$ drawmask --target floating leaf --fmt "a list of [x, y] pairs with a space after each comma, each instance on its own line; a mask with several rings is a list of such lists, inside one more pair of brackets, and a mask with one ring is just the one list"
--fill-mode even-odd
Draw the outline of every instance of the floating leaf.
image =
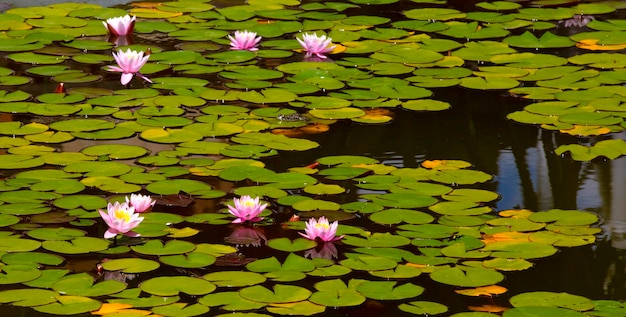
[[72, 315], [90, 312], [99, 309], [101, 305], [99, 301], [83, 296], [78, 296], [60, 295], [56, 297], [57, 302], [34, 307], [35, 310], [41, 312], [56, 315]]
[[286, 303], [300, 301], [308, 299], [311, 294], [309, 290], [301, 287], [289, 285], [278, 284], [273, 287], [273, 291], [258, 285], [244, 288], [239, 291], [240, 296], [248, 300], [266, 303]]
[[11, 284], [21, 283], [31, 281], [41, 276], [41, 272], [36, 268], [30, 266], [22, 265], [5, 265], [1, 267], [0, 284], [6, 285]]
[[140, 287], [142, 291], [158, 296], [172, 296], [177, 295], [181, 292], [190, 295], [204, 295], [210, 293], [216, 289], [216, 286], [212, 283], [206, 280], [199, 278], [184, 276], [163, 276], [149, 279], [141, 283]]
[[107, 249], [109, 245], [109, 241], [103, 239], [91, 237], [78, 237], [67, 241], [50, 240], [42, 242], [42, 247], [47, 250], [48, 250], [64, 254], [83, 254], [91, 252], [101, 251]]
[[155, 307], [151, 310], [156, 314], [167, 316], [194, 316], [203, 315], [209, 312], [209, 308], [203, 305], [199, 304], [195, 304], [189, 305], [185, 303], [173, 303], [175, 304], [166, 305]]
[[511, 305], [515, 307], [540, 306], [568, 308], [577, 311], [584, 311], [592, 309], [594, 306], [591, 300], [581, 296], [564, 293], [560, 293], [539, 291], [537, 292], [532, 292], [524, 293], [513, 296], [510, 300]]
[[[195, 246], [193, 243], [181, 240], [170, 240], [164, 244], [161, 240], [151, 240], [142, 245], [132, 246], [131, 249], [136, 252], [143, 254], [156, 255], [168, 255], [181, 254], [189, 252], [194, 250]], [[161, 295], [164, 296], [172, 296], [170, 295]]]
[[502, 274], [494, 270], [481, 268], [467, 267], [460, 267], [456, 267], [439, 269], [434, 271], [430, 275], [432, 279], [438, 282], [451, 285], [467, 287], [474, 287], [490, 285], [500, 282], [504, 277]]
[[569, 47], [574, 46], [575, 42], [571, 40], [567, 37], [561, 36], [556, 35], [550, 32], [546, 32], [539, 38], [535, 37], [533, 33], [526, 31], [522, 35], [516, 36], [511, 36], [504, 39], [503, 42], [515, 47], [532, 48], [552, 48]]
[[491, 257], [516, 258], [529, 259], [546, 257], [555, 254], [557, 249], [550, 245], [538, 242], [512, 241], [501, 241], [497, 242], [488, 243], [485, 247], [480, 250], [485, 251], [491, 251]]
[[191, 252], [184, 255], [177, 255], [161, 256], [160, 261], [165, 264], [172, 266], [186, 268], [197, 268], [206, 267], [216, 262], [216, 258], [212, 255], [200, 252]]
[[27, 307], [43, 305], [52, 303], [57, 301], [56, 296], [59, 294], [51, 290], [33, 289], [16, 289], [12, 290], [7, 290], [0, 292], [0, 303], [9, 303], [14, 306]]
[[301, 238], [298, 238], [293, 241], [287, 238], [276, 238], [268, 241], [268, 246], [274, 249], [289, 252], [295, 252], [309, 249], [316, 246], [317, 242]]
[[253, 272], [237, 272], [224, 271], [220, 272], [216, 272], [207, 274], [202, 277], [218, 286], [223, 287], [236, 287], [249, 286], [258, 284], [263, 283], [266, 279], [266, 277], [260, 274]]
[[380, 224], [396, 224], [404, 222], [415, 224], [430, 223], [435, 219], [431, 215], [418, 211], [407, 209], [387, 209], [382, 211], [374, 213], [370, 216], [370, 220]]
[[398, 308], [403, 311], [418, 315], [434, 315], [444, 313], [448, 311], [448, 309], [445, 305], [433, 302], [423, 301], [412, 301], [414, 302], [404, 303], [399, 305]]
[[53, 284], [52, 289], [61, 294], [78, 296], [79, 295], [94, 297], [113, 294], [126, 289], [126, 284], [122, 282], [114, 280], [106, 280], [96, 283], [91, 275], [84, 273], [78, 273], [61, 278], [60, 280]]
[[393, 281], [365, 281], [357, 286], [356, 290], [367, 297], [377, 300], [398, 300], [416, 297], [420, 295], [425, 289], [411, 283], [406, 283], [396, 286], [397, 282]]
[[552, 210], [534, 213], [528, 217], [529, 220], [537, 222], [552, 222], [557, 225], [587, 225], [592, 224], [598, 221], [598, 218], [595, 214], [588, 212], [576, 210], [570, 210], [552, 209]]
[[160, 266], [158, 262], [146, 259], [136, 258], [122, 258], [118, 259], [111, 259], [108, 261], [102, 263], [102, 267], [106, 270], [111, 271], [120, 271], [124, 273], [131, 274], [139, 273], [148, 272], [152, 271], [156, 269]]

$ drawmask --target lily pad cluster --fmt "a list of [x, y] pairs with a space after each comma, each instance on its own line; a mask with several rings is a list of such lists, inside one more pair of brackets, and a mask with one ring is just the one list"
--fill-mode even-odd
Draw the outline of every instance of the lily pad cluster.
[[[233, 193], [257, 195], [304, 218], [323, 214], [342, 221], [337, 232], [346, 236], [339, 242], [327, 242], [319, 248], [316, 242], [300, 238], [294, 232], [304, 227], [304, 221], [282, 222], [285, 237], [265, 238], [280, 217], [275, 211], [265, 211], [267, 218], [256, 226], [230, 225], [231, 235], [215, 241], [200, 242], [195, 238], [213, 227], [230, 223], [233, 217], [224, 209], [188, 216], [167, 212], [168, 207], [142, 214], [144, 221], [134, 230], [142, 235], [119, 246], [89, 233], [103, 228], [94, 209], [104, 207], [106, 199], [79, 193], [61, 195], [51, 190], [38, 192], [35, 187], [64, 178], [79, 187], [88, 180], [113, 178], [109, 176], [85, 176], [74, 163], [71, 171], [33, 170], [17, 174], [5, 182], [6, 191], [0, 194], [3, 232], [1, 240], [3, 283], [13, 288], [0, 292], [0, 302], [53, 314], [70, 315], [93, 311], [102, 315], [139, 311], [149, 314], [172, 316], [195, 316], [210, 312], [264, 312], [274, 315], [312, 315], [333, 308], [359, 306], [367, 300], [402, 302], [397, 309], [414, 314], [436, 314], [448, 311], [446, 304], [416, 300], [425, 290], [414, 278], [427, 274], [434, 282], [457, 287], [458, 294], [501, 294], [507, 290], [498, 286], [507, 272], [527, 270], [533, 266], [533, 260], [551, 256], [561, 247], [574, 247], [593, 243], [600, 229], [594, 226], [599, 219], [595, 214], [577, 210], [506, 210], [495, 213], [490, 204], [499, 199], [499, 194], [479, 187], [491, 180], [491, 175], [472, 169], [468, 162], [451, 160], [425, 161], [417, 168], [398, 168], [382, 164], [370, 158], [355, 156], [319, 157], [317, 167], [298, 167], [280, 174], [256, 165], [235, 165], [221, 170], [218, 177], [238, 183], [249, 181], [258, 185], [236, 187]], [[167, 187], [158, 180], [148, 184], [145, 189], [186, 190], [191, 195], [207, 194], [199, 181], [175, 178]], [[94, 255], [99, 263], [84, 269], [68, 269], [74, 255]], [[336, 181], [350, 182], [350, 190], [362, 191], [357, 201], [340, 204], [335, 200], [347, 189]], [[245, 258], [248, 248], [270, 248], [274, 255], [263, 258]], [[368, 230], [350, 224], [350, 219], [357, 215], [371, 222]], [[94, 169], [99, 174], [117, 172], [122, 165]], [[523, 311], [528, 309], [549, 310], [556, 304], [549, 302], [548, 307], [514, 308]], [[579, 299], [585, 303], [584, 310], [597, 309], [590, 300]], [[230, 261], [239, 268], [235, 271], [222, 269]], [[71, 187], [59, 181], [48, 185], [57, 188]], [[324, 278], [306, 288], [301, 282]], [[8, 186], [23, 186], [11, 190]]]
[[[141, 2], [128, 11], [91, 4], [60, 4], [30, 8], [12, 8], [2, 14], [0, 49], [9, 61], [30, 65], [22, 75], [8, 68], [0, 68], [0, 83], [13, 89], [0, 91], [3, 111], [41, 115], [113, 116], [133, 122], [99, 131], [71, 131], [74, 138], [115, 139], [132, 136], [137, 131], [150, 141], [168, 143], [209, 136], [227, 136], [241, 132], [300, 127], [299, 133], [317, 133], [336, 120], [348, 119], [360, 123], [380, 124], [392, 120], [393, 114], [375, 110], [398, 108], [421, 111], [440, 111], [451, 107], [448, 103], [428, 98], [435, 95], [432, 89], [455, 86], [483, 90], [510, 90], [511, 94], [537, 100], [571, 104], [556, 115], [541, 103], [512, 114], [512, 120], [582, 137], [622, 131], [626, 125], [621, 114], [624, 77], [621, 50], [626, 42], [624, 23], [609, 17], [626, 6], [621, 2], [604, 1], [561, 7], [573, 1], [550, 3], [554, 8], [539, 1], [528, 7], [502, 1], [478, 3], [474, 12], [438, 7], [444, 1], [419, 1], [402, 12], [403, 19], [392, 21], [388, 18], [353, 14], [358, 8], [392, 3], [397, 1], [303, 4], [298, 1], [267, 1], [224, 7], [213, 6], [210, 2], [171, 1], [147, 5]], [[168, 90], [171, 96], [134, 95], [108, 91], [90, 92], [69, 91], [71, 96], [41, 97], [18, 90], [41, 77], [60, 83], [75, 84], [94, 83], [113, 76], [103, 68], [112, 62], [111, 52], [117, 44], [104, 41], [108, 31], [102, 27], [101, 20], [128, 14], [137, 16], [135, 44], [127, 43], [129, 48], [153, 51], [141, 73], [157, 76], [151, 89]], [[302, 32], [324, 33], [331, 37], [341, 53], [333, 63], [302, 59], [296, 37]], [[261, 105], [257, 112], [246, 112], [224, 118], [208, 115], [191, 120], [178, 117], [182, 106], [203, 109], [216, 102]], [[228, 35], [236, 30], [248, 30], [264, 37], [258, 52], [228, 50]], [[272, 148], [243, 147], [227, 153], [259, 157], [273, 155]], [[277, 122], [276, 115], [303, 112], [312, 122]], [[568, 58], [552, 54], [553, 49], [577, 48], [576, 53]], [[171, 50], [152, 38], [176, 39], [176, 50]], [[53, 139], [66, 141], [71, 138], [64, 133]], [[141, 107], [141, 111], [127, 111], [134, 107]], [[219, 80], [225, 88], [212, 84]], [[54, 135], [47, 131], [44, 140]], [[66, 66], [71, 62], [82, 66]]]
[[[596, 214], [578, 210], [493, 210], [499, 194], [488, 189], [493, 176], [473, 168], [468, 161], [426, 160], [417, 168], [399, 168], [362, 156], [331, 156], [318, 158], [313, 165], [274, 172], [262, 160], [289, 151], [308, 151], [320, 145], [302, 136], [325, 132], [338, 120], [369, 124], [388, 123], [400, 111], [443, 111], [452, 105], [436, 99], [436, 88], [460, 86], [468, 89], [501, 90], [539, 100], [511, 118], [576, 135], [595, 135], [621, 131], [625, 127], [620, 110], [622, 99], [620, 53], [588, 53], [565, 58], [534, 50], [614, 44], [604, 32], [620, 32], [620, 21], [589, 21], [599, 32], [583, 37], [565, 37], [549, 31], [577, 15], [604, 15], [624, 8], [620, 2], [581, 4], [566, 8], [526, 8], [507, 2], [480, 3], [476, 12], [423, 7], [444, 1], [413, 1], [400, 20], [358, 14], [360, 8], [393, 3], [394, 0], [304, 3], [292, 0], [248, 1], [244, 4], [218, 8], [207, 1], [179, 1], [131, 4], [130, 10], [72, 3], [10, 9], [0, 15], [0, 51], [9, 63], [0, 68], [0, 112], [7, 118], [0, 123], [0, 167], [6, 177], [0, 181], [0, 238], [1, 304], [56, 315], [82, 314], [175, 316], [220, 315], [311, 315], [381, 301], [410, 314], [445, 314], [447, 304], [420, 300], [424, 282], [453, 286], [459, 295], [496, 295], [508, 291], [499, 285], [508, 272], [530, 269], [536, 260], [554, 255], [558, 249], [593, 244], [598, 231]], [[138, 17], [132, 42], [121, 46], [150, 52], [150, 61], [141, 71], [154, 82], [143, 87], [136, 78], [129, 87], [120, 87], [117, 75], [106, 71], [118, 44], [109, 42], [101, 20], [129, 13]], [[570, 294], [529, 293], [512, 296], [508, 316], [604, 314], [625, 309], [613, 301], [593, 301]], [[97, 210], [136, 191], [152, 195], [158, 204], [135, 230], [142, 236], [117, 243], [101, 238], [104, 228]], [[235, 225], [224, 206], [235, 195], [257, 196], [269, 204], [258, 226]], [[295, 37], [301, 32], [327, 33], [341, 49], [327, 61], [304, 59]], [[340, 221], [341, 242], [320, 244], [297, 236], [307, 218], [321, 216]], [[590, 159], [600, 154], [613, 159], [624, 154], [623, 144], [606, 141], [587, 148], [567, 147], [574, 159]], [[246, 28], [264, 37], [257, 52], [228, 50], [227, 34]]]

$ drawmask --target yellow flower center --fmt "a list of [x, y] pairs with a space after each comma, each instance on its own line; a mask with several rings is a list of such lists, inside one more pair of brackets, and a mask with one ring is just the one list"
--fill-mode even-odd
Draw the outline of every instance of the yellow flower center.
[[316, 228], [321, 228], [325, 230], [328, 230], [330, 228], [329, 224], [321, 223], [317, 223], [316, 226]]
[[130, 218], [131, 215], [124, 210], [122, 209], [117, 209], [119, 210], [115, 210], [114, 213], [116, 219], [121, 219], [127, 222], [131, 219]]

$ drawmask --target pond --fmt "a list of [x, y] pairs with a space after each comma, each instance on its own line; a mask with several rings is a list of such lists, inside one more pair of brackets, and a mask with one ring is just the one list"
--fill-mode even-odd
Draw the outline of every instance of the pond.
[[[336, 2], [285, 0], [68, 3], [53, 1], [4, 8], [0, 21], [0, 171], [0, 306], [9, 315], [196, 316], [452, 316], [456, 317], [579, 316], [626, 316], [625, 242], [626, 226], [626, 70], [626, 3], [615, 1], [532, 0], [526, 1], [357, 0]], [[129, 29], [110, 26], [121, 19]]]

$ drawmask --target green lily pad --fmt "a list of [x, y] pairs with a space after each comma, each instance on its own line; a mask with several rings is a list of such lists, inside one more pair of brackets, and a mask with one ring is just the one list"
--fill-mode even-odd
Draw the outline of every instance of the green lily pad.
[[252, 272], [239, 272], [224, 271], [220, 272], [216, 272], [207, 274], [202, 277], [220, 287], [235, 287], [250, 286], [262, 283], [266, 281], [266, 277], [258, 273]]
[[370, 272], [371, 275], [383, 278], [390, 279], [401, 279], [412, 278], [421, 275], [422, 271], [416, 267], [403, 264], [399, 264], [396, 268], [390, 270], [386, 270], [374, 271]]
[[592, 309], [594, 306], [591, 300], [582, 296], [574, 295], [566, 293], [561, 293], [541, 291], [531, 292], [519, 294], [511, 297], [510, 302], [512, 306], [517, 307], [539, 306], [546, 307], [558, 307], [570, 309], [577, 311], [584, 311]]
[[236, 135], [231, 138], [232, 141], [243, 144], [248, 144], [261, 145], [278, 150], [295, 151], [302, 151], [314, 148], [320, 145], [316, 142], [304, 139], [297, 139], [289, 138], [283, 135], [270, 134], [255, 132], [249, 132]]
[[523, 53], [515, 53], [511, 54], [505, 54], [495, 55], [490, 58], [490, 61], [497, 64], [505, 64], [511, 67], [536, 68], [552, 67], [561, 66], [566, 64], [568, 60], [557, 56], [545, 54]]
[[287, 303], [300, 301], [308, 299], [312, 292], [302, 287], [290, 285], [276, 284], [271, 290], [259, 285], [252, 286], [244, 288], [239, 291], [240, 296], [248, 300], [266, 303]]
[[35, 134], [40, 133], [46, 131], [49, 127], [46, 125], [38, 123], [33, 123], [23, 124], [20, 122], [2, 122], [0, 125], [0, 134], [17, 135], [24, 135]]
[[20, 218], [17, 217], [13, 215], [0, 214], [0, 227], [4, 227], [9, 226], [16, 224], [20, 222]]
[[420, 238], [424, 239], [427, 238], [431, 239], [444, 238], [452, 236], [457, 230], [451, 227], [441, 225], [437, 224], [406, 224], [398, 226], [398, 228], [405, 231], [399, 231], [399, 235], [414, 238]]
[[564, 36], [559, 36], [554, 34], [550, 32], [545, 32], [539, 39], [532, 33], [526, 30], [522, 35], [516, 36], [510, 36], [504, 39], [503, 42], [510, 45], [514, 47], [531, 48], [554, 48], [571, 47], [575, 45], [575, 42]]
[[439, 111], [448, 109], [452, 106], [449, 103], [441, 101], [428, 99], [421, 100], [410, 100], [402, 103], [402, 107], [409, 110], [420, 111]]
[[5, 285], [9, 284], [13, 284], [27, 282], [35, 279], [41, 276], [41, 272], [36, 268], [30, 266], [22, 265], [5, 265], [1, 267], [0, 276], [0, 283]]
[[158, 296], [175, 296], [182, 292], [189, 295], [204, 295], [210, 293], [216, 289], [216, 286], [212, 283], [204, 279], [186, 276], [164, 276], [162, 277], [157, 277], [146, 280], [140, 285], [141, 290], [150, 294]]
[[586, 315], [583, 313], [567, 309], [555, 307], [529, 306], [525, 306], [521, 307], [516, 307], [507, 311], [506, 317], [511, 317], [534, 316], [552, 316], [575, 317], [582, 317]]
[[190, 194], [193, 194], [197, 192], [209, 191], [213, 189], [210, 185], [200, 181], [195, 180], [179, 179], [169, 180], [158, 181], [148, 184], [146, 187], [147, 190], [155, 194], [165, 195], [178, 194], [182, 192]]
[[14, 306], [27, 307], [38, 306], [52, 303], [57, 301], [56, 296], [58, 296], [58, 293], [50, 290], [38, 289], [14, 289], [12, 290], [6, 290], [0, 292], [0, 303], [9, 303]]
[[529, 259], [547, 257], [556, 253], [557, 249], [550, 245], [537, 242], [522, 242], [512, 241], [510, 242], [504, 241], [487, 244], [484, 248], [480, 249], [483, 251], [492, 251], [491, 257], [516, 258]]
[[[151, 240], [142, 245], [132, 246], [131, 249], [136, 252], [143, 254], [164, 256], [162, 255], [172, 255], [181, 254], [193, 251], [197, 247], [193, 243], [181, 240], [170, 240], [164, 244], [161, 240]], [[170, 295], [161, 295], [164, 296], [172, 296]]]
[[295, 252], [309, 249], [316, 246], [317, 242], [301, 238], [298, 238], [293, 241], [287, 238], [276, 238], [268, 241], [268, 246], [274, 249], [289, 252]]
[[199, 304], [191, 304], [191, 305], [184, 303], [175, 303], [172, 304], [155, 307], [151, 310], [156, 314], [167, 316], [194, 316], [203, 315], [209, 312], [209, 307]]
[[301, 301], [293, 303], [284, 303], [280, 304], [276, 303], [266, 308], [269, 312], [277, 314], [290, 315], [311, 315], [325, 312], [326, 307], [322, 305], [315, 304], [309, 301]]
[[202, 139], [202, 135], [198, 133], [193, 131], [180, 129], [162, 128], [153, 128], [142, 131], [140, 135], [142, 138], [152, 142], [161, 143], [173, 143], [190, 142], [197, 141]]
[[212, 255], [200, 252], [192, 252], [182, 255], [177, 255], [161, 256], [159, 260], [163, 263], [172, 266], [176, 267], [189, 268], [199, 268], [208, 266], [212, 264], [216, 261], [216, 258]]
[[69, 240], [77, 237], [81, 237], [87, 235], [84, 231], [76, 229], [68, 228], [64, 228], [40, 228], [31, 230], [27, 233], [30, 237], [41, 240]]
[[454, 19], [461, 19], [465, 17], [465, 13], [454, 9], [442, 8], [425, 8], [423, 9], [415, 9], [409, 10], [404, 12], [404, 15], [411, 19], [420, 20], [430, 20], [428, 21], [439, 20], [444, 21]]
[[78, 296], [80, 294], [86, 296], [94, 297], [113, 294], [126, 289], [126, 284], [122, 282], [114, 280], [106, 280], [96, 283], [93, 277], [86, 273], [79, 273], [77, 274], [69, 275], [62, 278], [60, 280], [53, 284], [52, 289], [62, 294]]
[[20, 90], [17, 90], [12, 92], [8, 92], [4, 90], [0, 90], [0, 101], [3, 102], [14, 102], [28, 100], [26, 99], [30, 98], [30, 94]]
[[149, 272], [159, 268], [159, 263], [155, 261], [147, 259], [135, 258], [122, 258], [118, 259], [112, 259], [108, 261], [102, 263], [102, 267], [106, 270], [111, 271], [120, 271], [124, 273], [131, 274]]
[[612, 140], [606, 140], [600, 141], [594, 145], [588, 147], [583, 145], [576, 144], [562, 145], [555, 149], [555, 154], [560, 155], [569, 152], [574, 160], [581, 161], [590, 161], [598, 157], [605, 157], [611, 159], [615, 159], [626, 154], [626, 143], [620, 139], [616, 139]]
[[331, 307], [340, 307], [357, 306], [363, 303], [366, 299], [363, 295], [359, 294], [356, 290], [348, 288], [343, 281], [336, 279], [331, 280], [327, 280], [316, 283], [315, 287], [318, 291], [312, 294], [309, 300], [314, 303]]
[[493, 210], [487, 206], [480, 206], [480, 204], [469, 201], [453, 201], [451, 202], [441, 202], [436, 204], [429, 207], [429, 209], [437, 213], [444, 215], [476, 215], [485, 214], [490, 212]]
[[411, 193], [389, 193], [387, 194], [369, 194], [361, 195], [362, 198], [369, 199], [374, 203], [387, 207], [398, 208], [415, 208], [426, 207], [435, 204], [438, 200], [430, 196], [423, 195]]
[[83, 254], [93, 252], [101, 251], [107, 249], [109, 246], [109, 241], [100, 238], [88, 237], [77, 237], [68, 241], [54, 240], [50, 240], [42, 242], [42, 247], [47, 250], [64, 254]]
[[268, 88], [262, 90], [259, 92], [253, 91], [243, 92], [238, 95], [238, 98], [243, 101], [265, 104], [268, 103], [281, 103], [288, 102], [292, 101], [296, 99], [297, 95], [293, 93], [283, 89], [277, 88]]
[[56, 297], [57, 302], [39, 306], [32, 308], [37, 311], [49, 314], [58, 315], [72, 315], [85, 313], [99, 309], [102, 303], [88, 297], [80, 296], [60, 295]]
[[37, 54], [32, 52], [26, 52], [24, 53], [17, 53], [9, 54], [7, 57], [12, 60], [19, 63], [34, 64], [59, 64], [63, 62], [70, 57], [62, 56], [53, 56], [41, 54]]
[[483, 267], [495, 269], [501, 271], [520, 271], [528, 269], [533, 267], [533, 263], [530, 262], [524, 259], [495, 258], [493, 259], [482, 261]]
[[576, 210], [566, 210], [555, 209], [547, 211], [539, 212], [534, 213], [528, 217], [529, 220], [537, 222], [552, 222], [557, 225], [587, 225], [592, 224], [598, 221], [598, 218], [595, 214], [588, 212]]
[[109, 145], [96, 145], [87, 147], [82, 149], [81, 151], [83, 154], [95, 156], [106, 156], [112, 159], [126, 159], [139, 157], [144, 155], [149, 151], [144, 148], [139, 146], [119, 144], [111, 144]]
[[89, 195], [66, 195], [66, 196], [59, 198], [54, 201], [54, 206], [68, 210], [82, 207], [87, 210], [94, 210], [100, 208], [105, 208], [107, 205], [107, 201], [100, 197]]
[[357, 291], [369, 298], [377, 300], [398, 300], [416, 297], [423, 293], [424, 288], [411, 283], [407, 283], [397, 286], [396, 287], [397, 282], [393, 281], [365, 281], [356, 287]]
[[409, 239], [405, 238], [406, 237], [392, 235], [388, 233], [375, 233], [370, 236], [366, 238], [360, 238], [351, 236], [347, 236], [341, 241], [344, 243], [350, 245], [362, 247], [396, 247], [406, 245], [409, 243]]
[[[227, 311], [242, 311], [259, 309], [267, 305], [265, 303], [261, 303], [254, 301], [245, 299], [240, 296], [238, 292], [219, 292], [217, 293], [209, 294], [204, 296], [198, 300], [199, 303], [205, 305], [209, 307], [221, 306], [220, 308]], [[238, 313], [232, 313], [236, 315]]]
[[386, 225], [397, 224], [404, 222], [408, 223], [417, 224], [429, 223], [433, 221], [434, 217], [426, 213], [409, 209], [387, 209], [375, 213], [370, 216], [370, 220], [371, 220], [377, 223]]
[[[140, 289], [130, 289], [117, 294], [122, 298], [113, 298], [108, 301], [112, 303], [126, 304], [130, 305], [136, 308], [141, 308], [145, 307], [148, 308], [167, 305], [177, 302], [181, 298], [177, 296], [165, 296], [167, 297], [157, 296], [153, 295], [149, 297], [138, 297], [141, 291]], [[129, 293], [129, 295], [125, 295], [125, 291]], [[125, 298], [122, 294], [128, 297], [129, 298]]]
[[594, 235], [577, 235], [575, 236], [563, 234], [555, 232], [535, 232], [530, 235], [529, 240], [549, 244], [556, 246], [563, 247], [573, 247], [585, 245], [594, 243], [596, 239]]
[[491, 285], [500, 282], [504, 277], [502, 274], [494, 270], [474, 267], [460, 267], [455, 267], [438, 269], [431, 273], [430, 276], [435, 281], [446, 284], [451, 285], [467, 287], [475, 287]]
[[[434, 315], [444, 313], [448, 311], [448, 307], [442, 304], [437, 303], [433, 302], [423, 301], [414, 301], [407, 303], [403, 303], [398, 306], [400, 310], [411, 313], [417, 315]], [[462, 315], [456, 314], [456, 317], [462, 317]], [[470, 317], [469, 315], [465, 317]], [[478, 315], [474, 317], [479, 317]]]

